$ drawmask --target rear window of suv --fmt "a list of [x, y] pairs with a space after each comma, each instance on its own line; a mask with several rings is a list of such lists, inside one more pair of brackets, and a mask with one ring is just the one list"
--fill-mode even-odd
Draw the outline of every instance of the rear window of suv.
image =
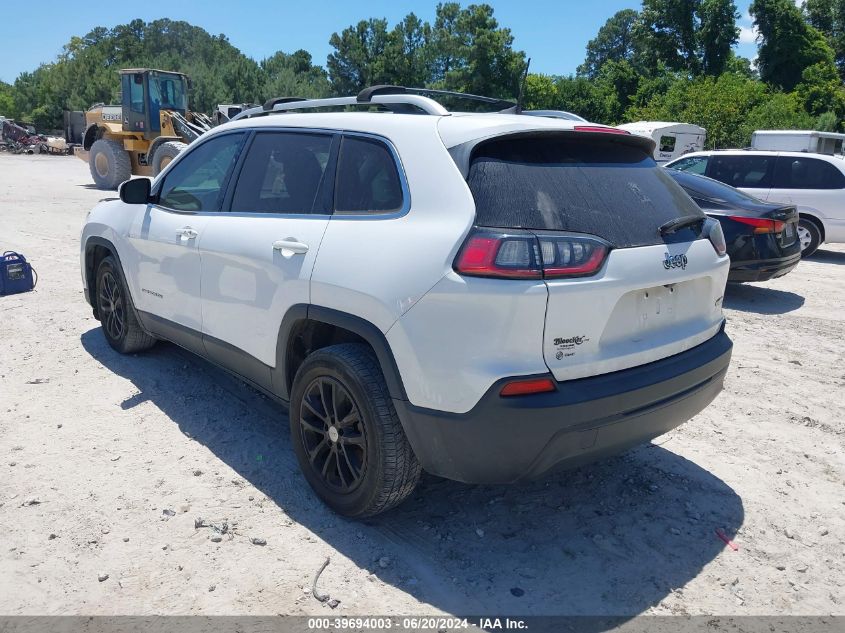
[[490, 227], [559, 230], [591, 234], [605, 239], [616, 247], [631, 247], [658, 244], [668, 240], [691, 239], [689, 230], [663, 237], [658, 234], [658, 227], [671, 219], [702, 214], [699, 208], [644, 149], [613, 140], [576, 139], [559, 136], [508, 138], [487, 142], [474, 149], [467, 180], [476, 202], [476, 221], [478, 225]]

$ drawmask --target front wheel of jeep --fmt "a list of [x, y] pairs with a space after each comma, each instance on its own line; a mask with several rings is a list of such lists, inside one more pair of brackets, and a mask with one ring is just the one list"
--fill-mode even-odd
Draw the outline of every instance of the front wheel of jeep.
[[107, 255], [98, 266], [96, 277], [96, 295], [97, 313], [106, 339], [111, 347], [120, 353], [127, 354], [145, 350], [153, 346], [157, 340], [145, 332], [138, 321], [131, 298], [127, 291], [115, 259]]

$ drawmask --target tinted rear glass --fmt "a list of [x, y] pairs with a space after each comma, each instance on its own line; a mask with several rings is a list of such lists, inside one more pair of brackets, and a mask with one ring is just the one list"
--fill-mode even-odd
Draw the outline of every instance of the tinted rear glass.
[[733, 205], [742, 206], [751, 203], [760, 203], [759, 199], [713, 179], [693, 174], [670, 170], [668, 173], [694, 198], [701, 198], [718, 203], [727, 203]]
[[[612, 141], [558, 137], [506, 138], [485, 143], [474, 151], [467, 180], [476, 202], [477, 225], [494, 227], [562, 230], [596, 235], [619, 247], [641, 246], [661, 243], [665, 240], [658, 233], [659, 226], [674, 218], [703, 215], [700, 209], [644, 149]], [[679, 231], [666, 239], [692, 239], [688, 231]]]

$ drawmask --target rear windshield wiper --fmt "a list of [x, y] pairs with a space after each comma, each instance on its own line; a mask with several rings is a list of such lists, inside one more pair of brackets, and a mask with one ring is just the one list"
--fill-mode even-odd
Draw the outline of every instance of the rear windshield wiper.
[[674, 233], [684, 228], [693, 226], [702, 223], [706, 220], [706, 216], [685, 216], [670, 220], [660, 226], [658, 230], [661, 236]]

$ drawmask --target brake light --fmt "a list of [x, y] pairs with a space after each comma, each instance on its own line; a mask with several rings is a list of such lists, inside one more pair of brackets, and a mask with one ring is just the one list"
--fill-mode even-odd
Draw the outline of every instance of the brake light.
[[555, 382], [550, 378], [542, 378], [538, 379], [528, 379], [511, 381], [505, 384], [500, 392], [500, 396], [507, 397], [533, 394], [550, 392], [556, 390]]
[[606, 133], [613, 134], [630, 135], [629, 131], [613, 127], [593, 126], [574, 126], [574, 130], [580, 132]]
[[610, 249], [609, 245], [600, 239], [591, 236], [548, 232], [510, 231], [506, 232], [476, 228], [470, 234], [455, 260], [454, 270], [462, 275], [514, 279], [547, 279], [589, 276], [600, 270]]
[[758, 218], [754, 218], [739, 216], [728, 216], [732, 220], [750, 226], [754, 228], [753, 232], [756, 234], [776, 234], [782, 232], [785, 224], [783, 221]]

